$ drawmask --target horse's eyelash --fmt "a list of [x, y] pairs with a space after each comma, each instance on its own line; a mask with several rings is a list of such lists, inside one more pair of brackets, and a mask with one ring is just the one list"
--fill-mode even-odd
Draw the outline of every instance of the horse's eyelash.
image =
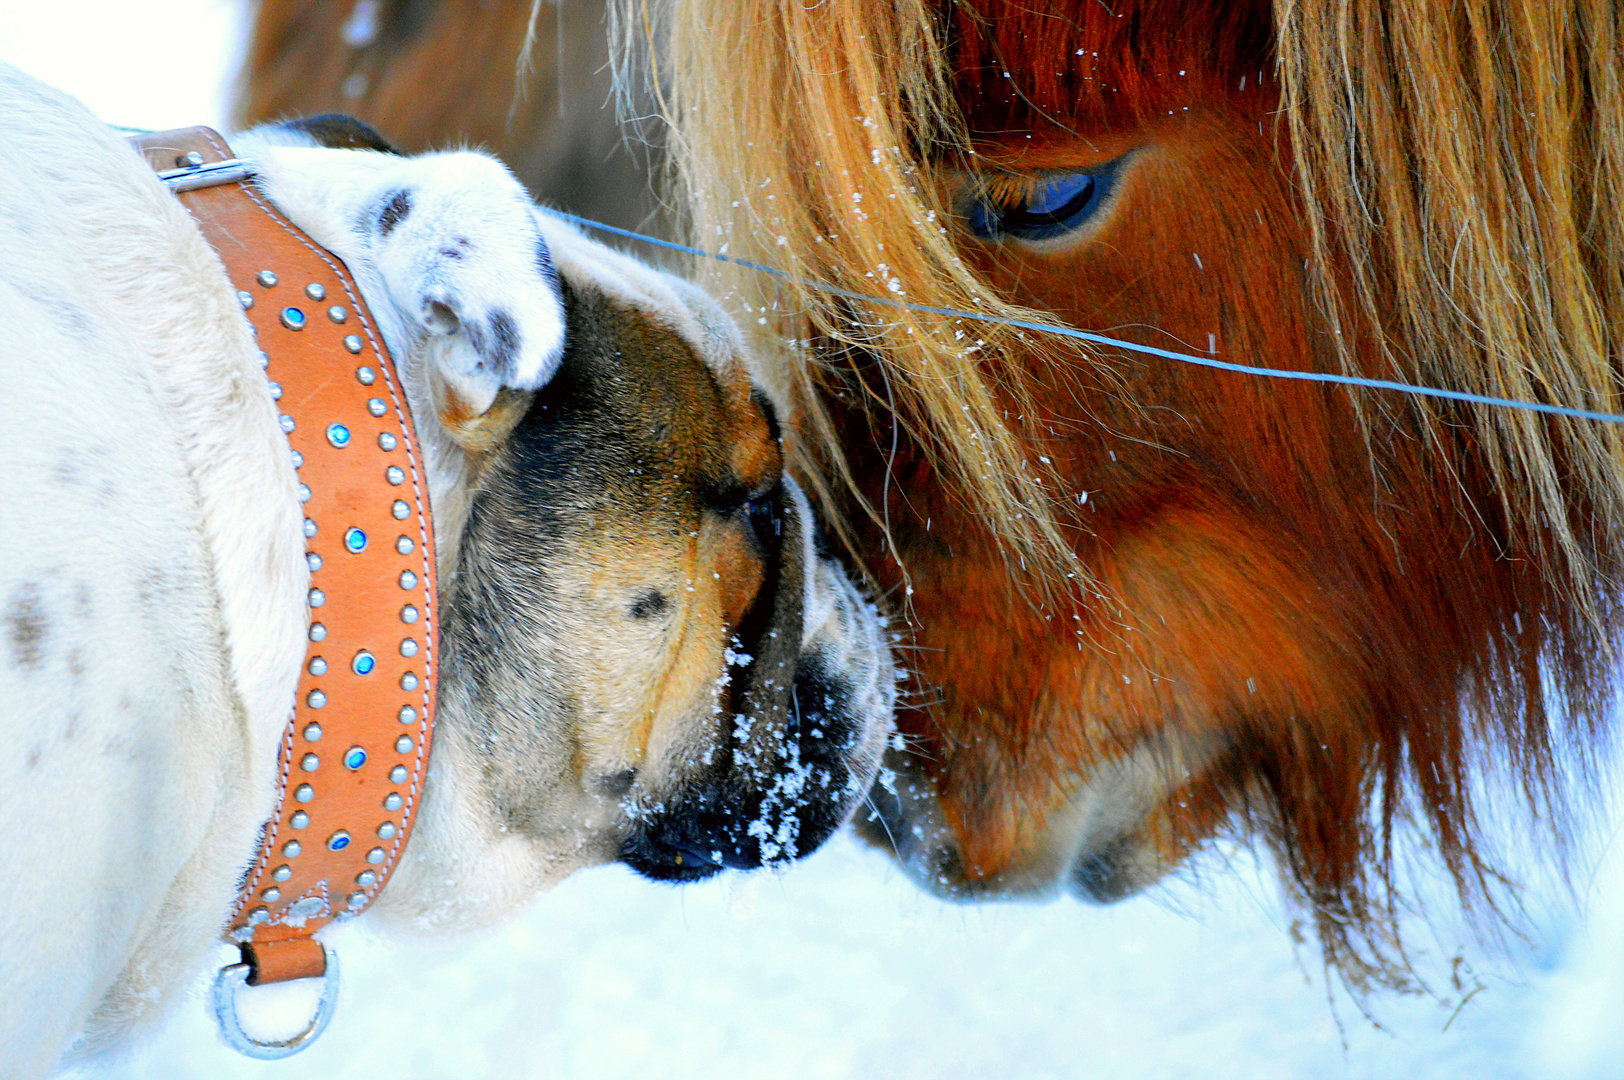
[[978, 176], [976, 187], [976, 194], [978, 199], [999, 207], [1016, 207], [1030, 204], [1047, 181], [1043, 178], [1020, 176], [1008, 174]]

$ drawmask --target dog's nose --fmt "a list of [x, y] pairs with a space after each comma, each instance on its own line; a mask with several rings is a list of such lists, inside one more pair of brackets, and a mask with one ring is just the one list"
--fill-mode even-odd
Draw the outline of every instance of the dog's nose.
[[650, 879], [677, 882], [697, 881], [713, 875], [725, 868], [748, 870], [760, 867], [759, 848], [748, 855], [732, 849], [724, 840], [712, 845], [697, 837], [684, 837], [679, 829], [658, 826], [651, 830], [636, 829], [621, 842], [619, 852], [622, 861], [635, 871]]
[[761, 795], [718, 774], [702, 785], [688, 790], [675, 803], [667, 798], [664, 808], [637, 818], [619, 846], [620, 859], [638, 873], [656, 880], [689, 881], [706, 878], [725, 868], [753, 870], [772, 860], [787, 861], [804, 853], [792, 839], [787, 848], [771, 846], [764, 850]]

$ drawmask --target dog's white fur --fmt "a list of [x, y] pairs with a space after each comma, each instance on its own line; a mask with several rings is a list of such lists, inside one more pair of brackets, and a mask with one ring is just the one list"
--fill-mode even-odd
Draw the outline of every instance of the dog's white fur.
[[[9, 427], [0, 454], [0, 800], [0, 1075], [48, 1075], [67, 1046], [87, 1053], [115, 1044], [162, 1009], [213, 948], [272, 803], [276, 754], [305, 648], [307, 574], [295, 475], [248, 326], [212, 249], [140, 157], [72, 99], [0, 65], [0, 397]], [[562, 344], [562, 308], [535, 272], [533, 249], [502, 244], [503, 235], [533, 235], [534, 207], [500, 164], [468, 152], [410, 158], [279, 145], [277, 138], [234, 142], [237, 153], [258, 159], [270, 199], [351, 267], [404, 374], [426, 449], [443, 573], [455, 566], [470, 465], [455, 441], [431, 421], [431, 368], [469, 402], [488, 404], [500, 386], [537, 387], [553, 374]], [[488, 921], [591, 857], [502, 842], [466, 792], [478, 763], [451, 745], [435, 755], [435, 791], [387, 900], [397, 914], [427, 924]], [[542, 216], [539, 224], [560, 267], [636, 300], [720, 364], [738, 362], [737, 332], [709, 299]], [[524, 347], [504, 380], [456, 330], [495, 301], [521, 319]], [[384, 238], [354, 226], [404, 183], [416, 198], [412, 214]], [[808, 574], [808, 627], [839, 617], [829, 591], [851, 587]], [[474, 229], [484, 257], [449, 263], [437, 252]], [[449, 894], [444, 878], [477, 879], [479, 893]], [[154, 596], [166, 600], [162, 619], [150, 618]]]

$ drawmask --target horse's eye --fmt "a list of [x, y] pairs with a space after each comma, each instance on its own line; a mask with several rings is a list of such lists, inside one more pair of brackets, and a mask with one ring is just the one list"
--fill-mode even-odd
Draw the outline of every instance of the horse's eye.
[[967, 222], [971, 232], [981, 239], [1012, 239], [1036, 241], [1061, 237], [1080, 228], [1096, 215], [1112, 191], [1118, 163], [1113, 162], [1088, 172], [1077, 172], [1019, 181], [1003, 178], [985, 183], [968, 210]]

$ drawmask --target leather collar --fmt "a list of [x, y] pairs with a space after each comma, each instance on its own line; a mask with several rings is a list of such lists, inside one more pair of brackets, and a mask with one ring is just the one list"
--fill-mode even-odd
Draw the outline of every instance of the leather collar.
[[231, 915], [224, 937], [241, 945], [249, 984], [323, 975], [327, 956], [312, 936], [329, 922], [359, 915], [377, 895], [397, 865], [416, 818], [431, 742], [438, 654], [435, 555], [425, 465], [398, 373], [358, 289], [344, 264], [294, 226], [249, 182], [253, 164], [236, 161], [218, 133], [202, 127], [154, 133], [133, 140], [192, 215], [220, 258], [261, 346], [270, 395], [277, 403], [298, 476], [311, 578], [309, 644], [293, 712], [281, 742], [275, 810]]

